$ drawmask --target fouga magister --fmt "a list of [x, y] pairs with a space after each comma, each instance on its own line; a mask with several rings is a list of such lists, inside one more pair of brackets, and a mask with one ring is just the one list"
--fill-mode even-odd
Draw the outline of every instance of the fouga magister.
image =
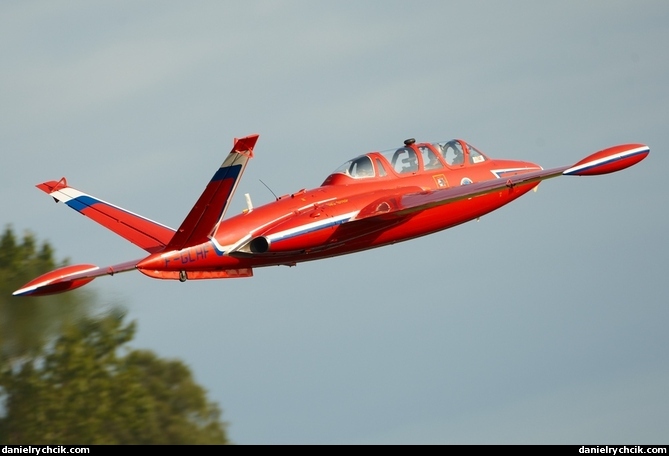
[[70, 187], [65, 178], [42, 183], [36, 186], [54, 198], [90, 218], [146, 251], [148, 255], [140, 259], [105, 267], [86, 264], [66, 266], [43, 275], [13, 293], [17, 296], [39, 296], [62, 292], [80, 287], [100, 276], [135, 270], [156, 279], [190, 280], [251, 277], [254, 268], [278, 265], [294, 266], [298, 263], [346, 254], [400, 242], [446, 229], [480, 217], [505, 205], [533, 189], [543, 180], [559, 176], [586, 176], [610, 173], [632, 166], [646, 157], [651, 150], [643, 144], [618, 145], [596, 152], [573, 165], [547, 169], [528, 162], [490, 158], [463, 140], [421, 144], [410, 138], [401, 147], [387, 151], [367, 153], [348, 161], [328, 176], [320, 187], [288, 194], [255, 209], [247, 196], [248, 209], [225, 220], [224, 216], [256, 144], [258, 134], [235, 140], [232, 149], [178, 229], [173, 229]]

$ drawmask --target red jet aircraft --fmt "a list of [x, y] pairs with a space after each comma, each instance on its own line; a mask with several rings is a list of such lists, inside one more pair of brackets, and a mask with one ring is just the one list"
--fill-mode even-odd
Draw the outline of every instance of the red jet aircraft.
[[286, 265], [356, 252], [407, 240], [446, 229], [480, 217], [507, 204], [536, 187], [542, 180], [564, 175], [586, 176], [615, 172], [636, 164], [649, 154], [650, 148], [641, 144], [618, 145], [595, 153], [573, 165], [544, 170], [531, 162], [491, 159], [463, 140], [434, 143], [417, 143], [412, 139], [406, 140], [403, 147], [383, 152], [372, 152], [350, 160], [330, 174], [320, 187], [310, 190], [303, 189], [255, 209], [247, 198], [248, 210], [224, 220], [224, 216], [258, 139], [258, 134], [234, 140], [233, 148], [179, 228], [175, 230], [72, 188], [64, 178], [39, 184], [38, 188], [148, 252], [145, 258], [102, 268], [89, 264], [66, 266], [40, 276], [12, 294], [19, 296], [39, 296], [68, 291], [82, 286], [98, 277], [136, 269], [152, 278], [178, 280], [251, 277], [255, 267]]

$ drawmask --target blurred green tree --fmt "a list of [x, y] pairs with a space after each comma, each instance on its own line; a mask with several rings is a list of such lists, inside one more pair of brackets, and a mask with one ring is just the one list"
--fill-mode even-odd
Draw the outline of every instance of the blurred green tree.
[[103, 317], [83, 319], [67, 326], [51, 348], [46, 347], [35, 357], [17, 367], [5, 368], [0, 378], [5, 394], [5, 416], [0, 419], [0, 441], [7, 444], [221, 444], [228, 443], [218, 406], [207, 401], [205, 389], [196, 384], [189, 369], [181, 361], [160, 359], [150, 351], [125, 349], [126, 354], [119, 354], [125, 344], [134, 337], [135, 323], [123, 324], [123, 313], [115, 312]]
[[75, 321], [79, 316], [91, 311], [94, 302], [86, 292], [69, 293], [37, 298], [14, 298], [11, 293], [29, 281], [59, 266], [63, 266], [68, 262], [56, 263], [53, 249], [49, 243], [45, 241], [39, 248], [33, 234], [25, 233], [22, 240], [18, 241], [11, 227], [7, 227], [0, 238], [0, 361], [11, 361], [35, 354], [45, 343], [56, 335], [65, 323]]
[[38, 275], [58, 266], [53, 258], [53, 249], [46, 242], [37, 250], [34, 236], [27, 234], [18, 243], [11, 229], [7, 228], [0, 240], [0, 405], [0, 444], [229, 444], [219, 406], [208, 401], [205, 390], [195, 382], [188, 367], [179, 360], [163, 360], [150, 351], [131, 349], [126, 346], [135, 335], [135, 322], [125, 324], [123, 311], [114, 310], [103, 316], [91, 317], [91, 310], [96, 308], [94, 294], [77, 291], [43, 298], [17, 298], [10, 296], [12, 291]]

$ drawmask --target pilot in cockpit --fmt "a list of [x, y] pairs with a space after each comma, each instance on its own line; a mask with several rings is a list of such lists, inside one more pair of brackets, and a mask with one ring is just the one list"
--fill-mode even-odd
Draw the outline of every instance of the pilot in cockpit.
[[362, 157], [352, 163], [350, 173], [353, 177], [357, 178], [364, 177], [370, 177], [374, 176], [374, 171], [372, 163], [368, 157]]
[[464, 157], [462, 149], [458, 141], [457, 140], [453, 140], [443, 144], [439, 143], [441, 154], [446, 161], [448, 165], [460, 165], [464, 163]]
[[461, 164], [465, 161], [464, 160], [463, 154], [459, 147], [455, 147], [454, 150], [454, 156], [452, 164], [455, 165]]
[[409, 172], [414, 172], [418, 170], [418, 162], [414, 152], [410, 150], [410, 154], [407, 157], [402, 159], [402, 164], [404, 165], [401, 171], [402, 173]]

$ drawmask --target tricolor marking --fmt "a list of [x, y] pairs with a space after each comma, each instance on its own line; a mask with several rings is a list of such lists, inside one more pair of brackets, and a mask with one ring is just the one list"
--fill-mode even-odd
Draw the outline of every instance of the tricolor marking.
[[612, 163], [616, 161], [628, 158], [635, 156], [649, 153], [650, 149], [646, 146], [642, 146], [636, 148], [613, 154], [602, 157], [602, 158], [591, 160], [568, 169], [563, 172], [563, 175], [572, 175], [581, 173], [592, 170], [599, 167], [603, 167], [608, 164]]
[[90, 195], [82, 192], [71, 187], [66, 187], [66, 188], [52, 192], [49, 195], [62, 202], [78, 212], [83, 213], [87, 208], [92, 207], [97, 204], [101, 204], [137, 218], [144, 220], [152, 224], [158, 225], [171, 231], [175, 231], [174, 229], [165, 225], [135, 213], [122, 208]]
[[350, 212], [352, 213], [345, 214], [324, 220], [311, 223], [272, 234], [267, 236], [267, 239], [271, 242], [275, 242], [288, 239], [312, 232], [338, 225], [345, 223], [355, 216], [358, 212]]

